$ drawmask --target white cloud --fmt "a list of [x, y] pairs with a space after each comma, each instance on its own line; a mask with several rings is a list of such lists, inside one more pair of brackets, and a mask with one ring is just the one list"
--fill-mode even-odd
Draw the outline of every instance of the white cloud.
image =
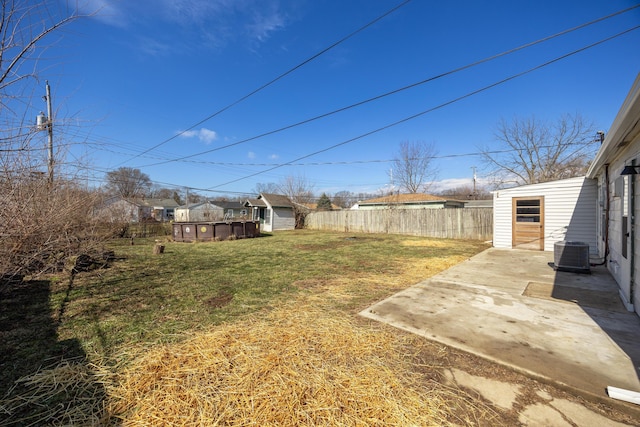
[[204, 128], [201, 128], [198, 136], [201, 141], [207, 144], [209, 144], [213, 142], [213, 141], [217, 139], [217, 134], [215, 131]]
[[194, 137], [197, 136], [197, 131], [193, 130], [187, 130], [189, 131], [185, 131], [179, 132], [181, 137], [188, 138]]
[[271, 154], [269, 157], [269, 159], [274, 160], [276, 160], [280, 157], [276, 154]]
[[141, 52], [146, 54], [150, 56], [156, 56], [168, 54], [173, 52], [177, 50], [172, 45], [168, 43], [164, 43], [158, 40], [147, 37], [140, 37], [137, 44], [136, 44]]
[[217, 132], [204, 128], [197, 130], [190, 130], [184, 131], [180, 133], [180, 137], [185, 138], [192, 138], [196, 137], [202, 142], [206, 144], [210, 144], [218, 138]]
[[256, 157], [256, 153], [255, 153], [251, 151], [249, 153], [248, 151], [247, 157], [250, 159], [255, 159]]
[[260, 10], [254, 9], [252, 14], [250, 23], [246, 26], [248, 33], [252, 39], [262, 42], [269, 38], [272, 33], [284, 27], [285, 25], [285, 18], [273, 3], [270, 7], [264, 8], [267, 10]]
[[101, 21], [110, 25], [119, 26], [124, 26], [126, 19], [121, 6], [124, 4], [108, 0], [87, 0], [78, 3], [78, 8], [81, 13], [91, 15]]
[[[283, 29], [291, 19], [288, 12], [295, 13], [291, 10], [284, 12], [279, 0], [145, 0], [127, 1], [105, 0], [84, 0], [82, 11], [86, 13], [96, 13], [95, 18], [114, 26], [125, 27], [136, 33], [136, 38], [145, 42], [141, 49], [145, 52], [155, 54], [167, 51], [166, 44], [183, 44], [169, 51], [180, 51], [191, 43], [197, 43], [216, 49], [221, 49], [234, 42], [247, 43], [252, 46], [266, 42], [274, 33]], [[163, 38], [156, 46], [148, 40]], [[152, 28], [164, 28], [165, 32], [154, 32]], [[167, 34], [175, 34], [172, 39], [163, 36]], [[293, 6], [288, 4], [288, 9], [297, 8], [294, 1]], [[134, 17], [138, 22], [132, 26]]]

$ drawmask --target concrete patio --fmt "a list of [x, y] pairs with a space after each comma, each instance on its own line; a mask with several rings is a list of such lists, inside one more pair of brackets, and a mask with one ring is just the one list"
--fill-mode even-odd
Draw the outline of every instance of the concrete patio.
[[626, 310], [619, 299], [617, 285], [604, 266], [592, 267], [592, 275], [555, 271], [552, 266], [554, 253], [491, 248], [439, 274], [370, 307], [360, 313], [364, 317], [380, 321], [514, 368], [535, 378], [551, 382], [586, 396], [611, 402], [606, 393], [607, 385], [640, 393], [640, 317]]

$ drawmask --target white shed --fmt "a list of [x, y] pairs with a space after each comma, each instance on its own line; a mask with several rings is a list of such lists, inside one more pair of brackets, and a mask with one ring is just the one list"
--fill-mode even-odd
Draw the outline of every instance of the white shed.
[[512, 248], [553, 251], [555, 243], [561, 241], [577, 241], [589, 244], [590, 253], [596, 255], [598, 251], [596, 232], [597, 214], [596, 204], [597, 196], [597, 180], [581, 177], [521, 186], [493, 192], [494, 220], [493, 247]]
[[223, 208], [208, 201], [205, 202], [181, 206], [175, 209], [175, 220], [178, 222], [206, 222], [221, 221], [224, 216], [224, 210]]
[[287, 196], [274, 194], [262, 193], [255, 199], [248, 199], [245, 203], [245, 207], [253, 209], [252, 220], [260, 220], [260, 229], [266, 232], [282, 230], [293, 230], [296, 224], [295, 213], [293, 204]]

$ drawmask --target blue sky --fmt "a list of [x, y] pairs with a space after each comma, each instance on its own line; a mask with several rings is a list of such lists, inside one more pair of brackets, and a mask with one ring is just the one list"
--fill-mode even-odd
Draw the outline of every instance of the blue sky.
[[[384, 18], [263, 89], [232, 106], [237, 101], [403, 2], [399, 0], [158, 0], [121, 1], [95, 0], [85, 2], [86, 10], [101, 9], [95, 16], [74, 22], [64, 29], [64, 38], [47, 53], [51, 65], [39, 75], [51, 83], [57, 119], [65, 124], [56, 128], [56, 140], [72, 146], [66, 161], [80, 160], [91, 165], [85, 176], [94, 185], [99, 184], [106, 171], [123, 166], [139, 168], [163, 187], [192, 188], [209, 197], [253, 192], [257, 183], [279, 182], [286, 176], [304, 176], [317, 192], [376, 192], [389, 185], [391, 163], [402, 141], [424, 141], [437, 146], [438, 187], [442, 188], [471, 183], [473, 165], [482, 183], [484, 168], [479, 156], [451, 156], [477, 153], [480, 147], [496, 145], [495, 131], [498, 121], [516, 116], [553, 120], [563, 113], [579, 113], [607, 131], [640, 68], [640, 30], [636, 30], [505, 83], [437, 109], [441, 105], [640, 24], [639, 8], [540, 44], [461, 71], [344, 112], [263, 137], [252, 138], [439, 75], [633, 6], [636, 1], [512, 1], [409, 1]], [[433, 108], [421, 116], [363, 137], [358, 137]], [[295, 160], [342, 143], [335, 148], [300, 160]]]

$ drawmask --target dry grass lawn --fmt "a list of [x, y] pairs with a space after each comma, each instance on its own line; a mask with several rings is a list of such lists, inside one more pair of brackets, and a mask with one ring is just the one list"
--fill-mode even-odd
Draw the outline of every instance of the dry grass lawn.
[[85, 354], [81, 358], [53, 360], [50, 366], [40, 367], [14, 381], [0, 402], [0, 425], [241, 426], [376, 426], [517, 425], [517, 412], [492, 407], [479, 396], [446, 383], [444, 372], [454, 367], [526, 384], [531, 381], [513, 372], [446, 347], [358, 317], [356, 313], [380, 299], [427, 278], [486, 248], [483, 243], [396, 236], [344, 235], [338, 233], [298, 232], [242, 241], [199, 244], [167, 243], [166, 254], [153, 257], [150, 242], [138, 247], [117, 246], [116, 251], [126, 257], [107, 270], [90, 273], [66, 288], [62, 282], [52, 286], [52, 314], [58, 314], [57, 342], [78, 339]]

